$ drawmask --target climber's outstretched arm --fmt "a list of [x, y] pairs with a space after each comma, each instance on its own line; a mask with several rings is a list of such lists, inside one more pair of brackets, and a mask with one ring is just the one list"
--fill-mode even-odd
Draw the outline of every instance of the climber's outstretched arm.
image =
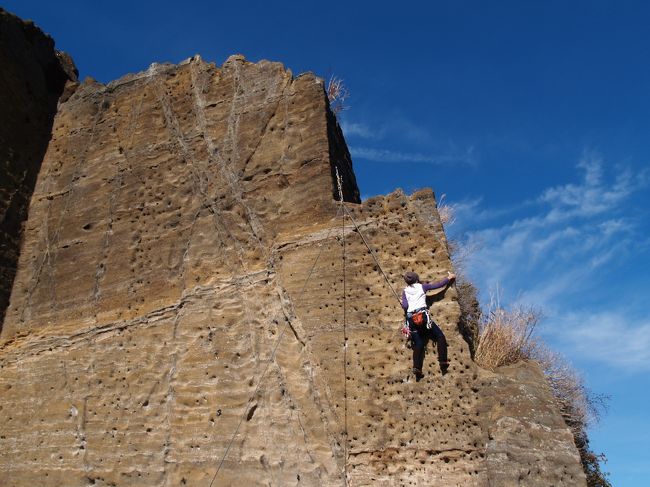
[[450, 283], [455, 279], [456, 275], [448, 271], [448, 277], [443, 279], [440, 281], [433, 283], [426, 283], [422, 285], [425, 292], [431, 290], [441, 288], [448, 285]]

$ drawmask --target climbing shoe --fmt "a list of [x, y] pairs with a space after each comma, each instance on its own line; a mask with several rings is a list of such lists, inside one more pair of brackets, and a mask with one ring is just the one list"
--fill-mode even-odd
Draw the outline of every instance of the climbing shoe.
[[442, 375], [443, 375], [447, 374], [449, 366], [449, 362], [440, 362], [440, 367]]
[[424, 375], [421, 370], [417, 368], [413, 368], [412, 371], [418, 381], [420, 379], [425, 376]]

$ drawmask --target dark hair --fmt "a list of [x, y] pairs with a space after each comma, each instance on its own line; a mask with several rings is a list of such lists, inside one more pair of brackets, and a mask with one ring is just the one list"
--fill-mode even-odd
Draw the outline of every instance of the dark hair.
[[419, 277], [417, 273], [410, 271], [411, 272], [406, 272], [403, 277], [404, 277], [405, 282], [409, 285], [415, 284], [415, 283], [419, 282]]

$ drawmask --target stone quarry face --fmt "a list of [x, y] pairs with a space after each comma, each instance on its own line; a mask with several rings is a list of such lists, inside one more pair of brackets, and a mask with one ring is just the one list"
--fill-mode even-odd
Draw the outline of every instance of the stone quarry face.
[[[425, 362], [425, 378], [417, 383], [410, 374], [410, 354], [399, 334], [403, 312], [362, 238], [368, 243], [398, 294], [403, 272], [414, 269], [431, 281], [445, 276], [451, 265], [433, 193], [426, 189], [409, 197], [400, 192], [361, 203], [347, 147], [326, 99], [321, 80], [310, 74], [294, 77], [279, 64], [263, 61], [254, 65], [235, 55], [219, 68], [195, 58], [178, 65], [154, 65], [147, 71], [104, 86], [88, 79], [59, 108], [31, 204], [15, 282], [0, 341], [0, 486], [272, 485], [585, 485], [573, 437], [557, 412], [541, 372], [527, 363], [493, 374], [477, 368], [458, 330], [459, 310], [454, 287], [439, 293], [431, 311], [449, 341], [450, 370], [443, 376], [430, 345]], [[335, 173], [341, 174], [346, 212], [336, 198]]]

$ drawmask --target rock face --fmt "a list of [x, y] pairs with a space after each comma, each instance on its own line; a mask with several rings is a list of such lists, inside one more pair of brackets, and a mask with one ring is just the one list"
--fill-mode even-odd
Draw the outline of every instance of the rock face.
[[[443, 376], [430, 348], [423, 381], [415, 382], [410, 374], [410, 355], [398, 333], [402, 312], [367, 247], [364, 238], [399, 293], [401, 273], [415, 268], [435, 280], [452, 268], [433, 193], [427, 189], [408, 197], [399, 192], [360, 203], [349, 154], [319, 79], [309, 73], [295, 78], [279, 64], [263, 61], [254, 65], [235, 55], [219, 68], [195, 58], [176, 66], [158, 65], [105, 86], [87, 80], [59, 109], [32, 202], [18, 270], [0, 344], [0, 484], [9, 486], [334, 485], [579, 485], [585, 483], [572, 437], [555, 409], [542, 375], [527, 363], [498, 375], [477, 368], [458, 330], [459, 309], [453, 287], [439, 295], [432, 312], [448, 339], [451, 367]], [[342, 175], [344, 203], [336, 202], [335, 173]]]
[[585, 474], [567, 459], [575, 457], [576, 451], [572, 435], [557, 412], [542, 372], [536, 365], [529, 363], [520, 363], [513, 366], [503, 367], [484, 383], [479, 409], [479, 415], [488, 434], [486, 446], [486, 463], [490, 485], [543, 485], [543, 478], [548, 485], [586, 485]]
[[0, 327], [7, 307], [16, 269], [22, 233], [22, 224], [26, 219], [30, 199], [42, 160], [46, 150], [58, 101], [63, 93], [66, 97], [73, 88], [77, 70], [67, 54], [54, 50], [54, 42], [32, 23], [23, 21], [0, 8], [0, 124], [0, 234]]

